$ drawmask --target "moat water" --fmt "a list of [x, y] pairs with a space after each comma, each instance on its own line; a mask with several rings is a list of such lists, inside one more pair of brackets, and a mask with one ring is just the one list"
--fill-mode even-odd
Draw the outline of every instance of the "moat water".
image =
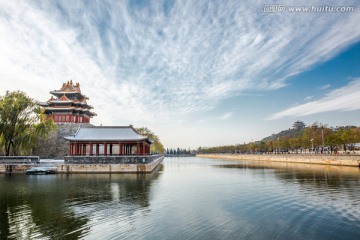
[[238, 161], [240, 162], [194, 158], [166, 158], [154, 173], [146, 175], [138, 174], [88, 174], [27, 176], [22, 174], [0, 175], [0, 239], [193, 239], [360, 239], [360, 172], [358, 168], [331, 167], [327, 166]]

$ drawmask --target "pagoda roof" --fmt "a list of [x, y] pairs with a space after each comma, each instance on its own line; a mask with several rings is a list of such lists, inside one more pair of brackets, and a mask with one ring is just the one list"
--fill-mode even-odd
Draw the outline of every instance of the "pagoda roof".
[[66, 103], [72, 103], [76, 104], [81, 105], [84, 107], [86, 106], [90, 109], [94, 109], [93, 108], [92, 106], [87, 104], [86, 98], [83, 98], [79, 100], [74, 100], [70, 99], [64, 94], [59, 98], [57, 98], [57, 99], [52, 96], [48, 101], [44, 103], [40, 103], [41, 106], [49, 106], [52, 102], [53, 104]]
[[85, 108], [72, 106], [50, 106], [46, 105], [48, 106], [43, 106], [45, 110], [60, 110], [64, 109], [69, 110], [84, 111], [86, 111], [90, 112], [90, 109], [89, 108]]
[[73, 101], [71, 100], [69, 98], [68, 99], [65, 94], [62, 96], [57, 100], [62, 101]]
[[63, 84], [60, 90], [58, 90], [50, 91], [50, 93], [55, 95], [72, 94], [76, 94], [82, 97], [83, 98], [87, 98], [86, 96], [81, 94], [80, 84], [78, 83], [74, 84], [72, 80], [63, 83]]
[[50, 107], [44, 107], [45, 110], [73, 110], [77, 109], [73, 106], [54, 106]]
[[68, 81], [67, 83], [63, 83], [62, 88], [61, 87], [60, 91], [65, 92], [81, 92], [80, 88], [80, 84], [79, 83], [73, 84], [72, 80]]
[[50, 102], [56, 100], [52, 95], [49, 100], [46, 102]]
[[71, 111], [76, 113], [80, 112], [81, 113], [85, 113], [91, 117], [97, 115], [89, 110], [94, 108], [87, 103], [88, 97], [81, 93], [80, 85], [79, 83], [75, 83], [71, 80], [62, 84], [62, 87], [58, 90], [54, 90], [49, 92], [53, 95], [49, 100], [45, 102], [40, 102], [39, 105], [43, 107], [48, 113], [52, 111]]
[[81, 127], [75, 135], [63, 137], [69, 141], [146, 141], [152, 144], [152, 142], [148, 137], [141, 135], [131, 126], [100, 126], [96, 127]]

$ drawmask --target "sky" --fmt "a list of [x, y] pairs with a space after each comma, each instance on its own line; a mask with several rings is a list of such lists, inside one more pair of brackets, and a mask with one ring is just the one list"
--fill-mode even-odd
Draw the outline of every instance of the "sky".
[[[60, 89], [62, 83], [71, 80], [80, 83], [82, 92], [90, 98], [88, 102], [97, 114], [90, 122], [96, 125], [133, 125], [137, 127], [147, 127], [157, 134], [166, 148], [191, 148], [248, 143], [292, 127], [293, 122], [300, 120], [309, 125], [316, 121], [333, 126], [360, 125], [360, 2], [356, 0], [340, 1], [285, 1], [286, 5], [278, 4], [274, 1], [219, 1], [215, 0], [147, 1], [74, 1], [70, 0], [46, 1], [34, 1], [0, 0], [0, 95], [4, 95], [6, 91], [22, 90], [35, 100], [44, 101], [49, 99], [51, 90]], [[300, 7], [296, 13], [293, 7]]]

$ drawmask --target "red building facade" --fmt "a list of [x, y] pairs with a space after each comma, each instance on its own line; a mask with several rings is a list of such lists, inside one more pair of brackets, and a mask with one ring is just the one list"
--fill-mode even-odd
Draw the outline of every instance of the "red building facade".
[[139, 134], [132, 126], [124, 126], [112, 127], [101, 126], [97, 127], [81, 127], [75, 136], [68, 136], [64, 138], [70, 142], [69, 155], [72, 156], [110, 156], [133, 155], [150, 155], [150, 148], [152, 141], [148, 138]]
[[72, 80], [63, 84], [60, 90], [49, 91], [53, 96], [46, 102], [39, 104], [45, 109], [45, 115], [49, 118], [53, 119], [55, 123], [90, 123], [90, 118], [97, 115], [94, 112], [90, 111], [93, 107], [87, 104], [88, 97], [82, 94], [80, 88], [80, 83], [73, 84]]

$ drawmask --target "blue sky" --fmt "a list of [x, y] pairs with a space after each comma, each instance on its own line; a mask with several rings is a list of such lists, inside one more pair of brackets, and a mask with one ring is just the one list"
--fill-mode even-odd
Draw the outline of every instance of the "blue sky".
[[[331, 125], [360, 125], [360, 27], [360, 2], [354, 1], [324, 1], [286, 1], [286, 10], [276, 13], [263, 12], [264, 7], [275, 1], [69, 1], [6, 1], [0, 0], [0, 95], [4, 94], [6, 90], [22, 90], [32, 97], [41, 101], [48, 100], [50, 90], [58, 89], [62, 83], [71, 79], [76, 82], [80, 82], [83, 93], [90, 97], [89, 101], [98, 115], [91, 122], [97, 125], [123, 125], [146, 126], [157, 133], [166, 147], [196, 148], [200, 146], [211, 146], [242, 143], [257, 140], [290, 127], [294, 121], [301, 120], [308, 124], [317, 121]], [[351, 12], [290, 12], [287, 7], [294, 6], [351, 6], [355, 10]]]

